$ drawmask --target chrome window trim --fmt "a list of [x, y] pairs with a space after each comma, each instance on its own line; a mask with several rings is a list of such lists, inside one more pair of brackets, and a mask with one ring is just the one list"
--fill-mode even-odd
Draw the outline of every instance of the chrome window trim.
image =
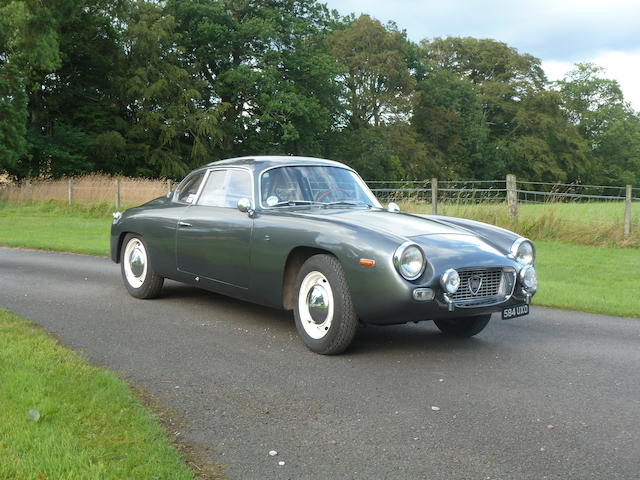
[[337, 168], [351, 172], [355, 175], [357, 181], [363, 189], [364, 191], [369, 193], [374, 203], [373, 207], [382, 208], [382, 207], [373, 193], [369, 188], [364, 181], [356, 171], [349, 167], [338, 164], [337, 165], [317, 164], [291, 163], [293, 164], [279, 165], [271, 166], [260, 171], [258, 175], [258, 180], [257, 184], [258, 190], [259, 206], [261, 210], [277, 210], [281, 207], [274, 207], [264, 206], [262, 203], [262, 183], [261, 181], [263, 174], [271, 170], [279, 168], [298, 167], [314, 167]]
[[[192, 172], [183, 179], [173, 192], [172, 201], [179, 204], [188, 206], [193, 204], [194, 202], [190, 203], [179, 201], [179, 195], [181, 191], [181, 187], [192, 177], [196, 176], [201, 173], [201, 169]], [[196, 195], [198, 195], [208, 175], [207, 171], [205, 171], [202, 179], [198, 188]]]
[[219, 206], [201, 205], [197, 205], [205, 185], [211, 173], [215, 171], [226, 170], [237, 170], [244, 171], [248, 173], [250, 177], [251, 193], [251, 200], [253, 205], [255, 206], [255, 200], [254, 181], [253, 170], [247, 167], [239, 166], [222, 166], [218, 167], [208, 168], [196, 196], [195, 200], [187, 206], [202, 206], [216, 208], [237, 209], [236, 206], [229, 207]]

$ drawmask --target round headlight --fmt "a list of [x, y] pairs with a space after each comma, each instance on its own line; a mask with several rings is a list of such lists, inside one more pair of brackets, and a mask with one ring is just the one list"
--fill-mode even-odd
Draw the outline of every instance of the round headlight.
[[538, 284], [535, 268], [529, 265], [522, 268], [519, 273], [520, 279], [522, 285], [529, 293], [533, 293], [537, 290]]
[[418, 245], [407, 242], [399, 247], [395, 252], [393, 260], [397, 270], [406, 280], [415, 280], [423, 273], [426, 263], [422, 250]]
[[458, 289], [460, 285], [460, 278], [458, 272], [454, 269], [449, 269], [445, 271], [441, 278], [441, 285], [446, 292], [450, 294], [455, 293]]
[[526, 265], [532, 265], [535, 260], [535, 249], [533, 245], [528, 239], [520, 238], [514, 242], [511, 248], [511, 256], [519, 262]]

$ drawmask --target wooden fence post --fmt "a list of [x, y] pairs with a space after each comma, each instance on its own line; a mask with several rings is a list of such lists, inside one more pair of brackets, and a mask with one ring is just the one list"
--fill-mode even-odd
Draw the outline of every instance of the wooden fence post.
[[26, 192], [25, 196], [27, 196], [29, 202], [32, 202], [33, 200], [33, 192], [31, 180], [30, 178], [26, 180]]
[[624, 220], [624, 236], [626, 237], [630, 235], [631, 219], [631, 212], [632, 190], [632, 185], [626, 185], [625, 211]]
[[71, 206], [73, 202], [73, 181], [70, 177], [68, 180], [68, 206]]
[[432, 211], [432, 215], [437, 215], [438, 192], [438, 179], [436, 178], [432, 178], [431, 183], [431, 189]]
[[115, 181], [115, 207], [117, 211], [120, 208], [121, 202], [121, 180], [122, 179], [118, 178]]
[[509, 214], [512, 219], [516, 219], [518, 212], [518, 204], [517, 181], [516, 176], [512, 174], [508, 174], [506, 177], [507, 201], [508, 202]]
[[167, 179], [167, 194], [169, 194], [171, 192], [172, 188], [172, 181], [171, 179]]

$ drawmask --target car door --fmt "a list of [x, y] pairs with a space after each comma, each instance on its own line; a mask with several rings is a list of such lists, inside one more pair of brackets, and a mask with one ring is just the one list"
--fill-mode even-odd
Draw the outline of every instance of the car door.
[[253, 219], [237, 209], [237, 201], [241, 198], [253, 199], [252, 177], [248, 170], [239, 168], [221, 168], [209, 170], [199, 193], [178, 223], [176, 238], [176, 253], [178, 270], [199, 277], [198, 281], [223, 283], [245, 289], [249, 287], [251, 259], [251, 242], [253, 226]]

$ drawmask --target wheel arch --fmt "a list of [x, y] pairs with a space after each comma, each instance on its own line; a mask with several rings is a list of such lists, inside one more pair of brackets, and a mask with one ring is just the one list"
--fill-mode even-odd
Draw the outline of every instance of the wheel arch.
[[132, 231], [127, 230], [120, 232], [120, 233], [117, 240], [116, 246], [115, 257], [115, 262], [120, 264], [122, 249], [125, 237], [128, 235], [126, 234], [140, 235], [142, 238], [142, 235]]
[[327, 254], [337, 258], [334, 253], [328, 250], [316, 247], [299, 246], [294, 248], [290, 251], [285, 263], [282, 282], [282, 305], [285, 310], [293, 310], [295, 301], [294, 297], [296, 285], [296, 278], [302, 266], [308, 258], [318, 254]]

